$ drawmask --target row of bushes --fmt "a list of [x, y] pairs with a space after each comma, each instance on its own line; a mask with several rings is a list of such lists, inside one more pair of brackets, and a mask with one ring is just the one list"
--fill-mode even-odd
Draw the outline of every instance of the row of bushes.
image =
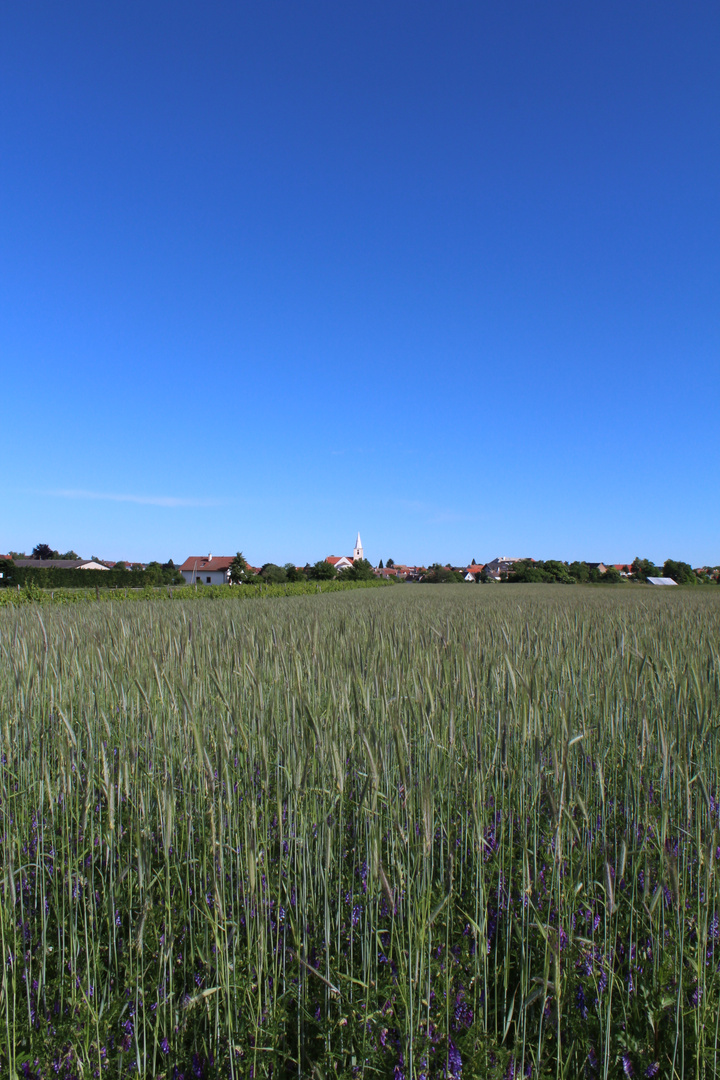
[[183, 584], [184, 580], [176, 568], [168, 569], [161, 566], [141, 570], [115, 569], [106, 570], [20, 567], [10, 561], [4, 560], [0, 564], [0, 585], [8, 587], [24, 587], [30, 585], [40, 589], [71, 588], [142, 588], [147, 586]]

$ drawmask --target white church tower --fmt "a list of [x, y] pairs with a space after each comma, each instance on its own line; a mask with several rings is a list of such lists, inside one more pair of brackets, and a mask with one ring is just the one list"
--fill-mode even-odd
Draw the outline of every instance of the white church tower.
[[360, 560], [364, 559], [363, 548], [361, 538], [358, 531], [356, 543], [353, 552], [353, 561]]

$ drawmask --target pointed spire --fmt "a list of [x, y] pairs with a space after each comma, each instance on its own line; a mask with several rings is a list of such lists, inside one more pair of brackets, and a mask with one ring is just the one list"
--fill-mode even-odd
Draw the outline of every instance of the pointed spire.
[[364, 557], [362, 543], [359, 531], [353, 553], [353, 561], [358, 560], [362, 560]]

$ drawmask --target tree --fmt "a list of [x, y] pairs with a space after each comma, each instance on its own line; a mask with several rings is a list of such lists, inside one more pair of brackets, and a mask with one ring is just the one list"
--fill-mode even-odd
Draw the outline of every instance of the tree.
[[371, 563], [365, 559], [358, 559], [353, 562], [353, 566], [345, 568], [340, 575], [340, 579], [346, 581], [371, 580], [374, 576], [374, 572]]
[[646, 582], [648, 577], [657, 576], [661, 576], [661, 572], [657, 566], [651, 561], [647, 559], [641, 559], [637, 556], [632, 563], [632, 576], [635, 580]]
[[21, 558], [23, 559], [27, 557], [25, 552], [10, 551], [9, 556], [11, 560]]
[[33, 549], [31, 558], [38, 560], [43, 560], [56, 559], [60, 557], [58, 552], [54, 550], [47, 544], [41, 543], [43, 544], [37, 544]]
[[59, 558], [63, 560], [77, 560], [81, 557], [72, 549], [68, 551], [59, 555]]
[[620, 572], [613, 566], [609, 566], [599, 580], [605, 584], [619, 584], [622, 580]]
[[386, 567], [389, 568], [394, 568], [395, 564], [393, 559], [389, 558], [386, 563]]
[[230, 579], [232, 584], [241, 584], [249, 582], [253, 576], [246, 560], [241, 552], [237, 552], [230, 566]]
[[284, 569], [276, 564], [270, 563], [265, 563], [260, 570], [260, 576], [266, 583], [273, 584], [284, 584], [287, 580], [287, 575]]
[[378, 566], [379, 569], [383, 569], [384, 568], [383, 561], [384, 560], [380, 559]]
[[319, 560], [312, 567], [309, 575], [312, 579], [321, 581], [324, 580], [332, 580], [338, 575], [334, 565], [324, 560]]
[[307, 576], [304, 570], [297, 568], [293, 563], [287, 562], [284, 567], [288, 582], [294, 583], [295, 582], [301, 582], [306, 580]]
[[440, 584], [445, 583], [454, 583], [463, 581], [463, 575], [452, 570], [449, 566], [446, 566], [436, 563], [430, 566], [422, 578], [423, 582]]
[[127, 568], [125, 561], [121, 560], [116, 562], [113, 568], [115, 570], [126, 570]]
[[685, 562], [667, 559], [664, 564], [662, 574], [673, 579], [678, 585], [693, 584], [697, 583], [697, 576], [690, 565]]

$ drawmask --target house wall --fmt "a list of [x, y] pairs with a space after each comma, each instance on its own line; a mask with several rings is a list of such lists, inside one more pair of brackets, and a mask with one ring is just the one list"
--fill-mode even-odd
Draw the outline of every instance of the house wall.
[[199, 567], [196, 572], [193, 570], [187, 571], [185, 570], [181, 571], [187, 584], [193, 584], [196, 582], [199, 584], [224, 585], [228, 583], [225, 571], [214, 571], [208, 572]]

